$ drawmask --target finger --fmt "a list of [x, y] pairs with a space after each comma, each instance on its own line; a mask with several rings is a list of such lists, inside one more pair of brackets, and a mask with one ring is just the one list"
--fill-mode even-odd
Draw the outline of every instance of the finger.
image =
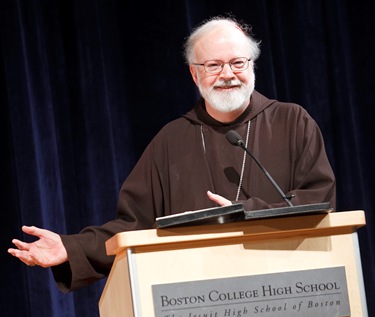
[[17, 250], [18, 252], [19, 250], [18, 249], [10, 248], [8, 249], [8, 253], [9, 253], [14, 256], [16, 257]]
[[27, 251], [22, 251], [17, 249], [9, 248], [8, 250], [8, 254], [9, 253], [15, 257], [16, 257], [24, 263], [28, 265], [32, 264], [34, 263], [33, 259]]
[[227, 206], [233, 204], [229, 200], [217, 194], [213, 194], [212, 192], [208, 191], [207, 190], [207, 194], [210, 199], [215, 202], [221, 206]]
[[211, 191], [207, 191], [207, 194], [210, 200], [211, 200], [218, 203], [219, 196], [217, 194], [213, 194]]
[[13, 239], [12, 242], [15, 246], [17, 246], [18, 249], [21, 250], [29, 251], [30, 247], [29, 243], [24, 242], [17, 239]]
[[214, 197], [215, 195], [215, 194], [208, 190], [207, 193], [208, 196], [210, 197]]
[[27, 234], [35, 236], [40, 238], [40, 237], [44, 236], [47, 231], [45, 229], [41, 229], [37, 227], [33, 226], [22, 226], [22, 231]]
[[21, 258], [19, 258], [20, 261], [29, 266], [35, 266], [35, 264], [32, 260], [28, 260]]

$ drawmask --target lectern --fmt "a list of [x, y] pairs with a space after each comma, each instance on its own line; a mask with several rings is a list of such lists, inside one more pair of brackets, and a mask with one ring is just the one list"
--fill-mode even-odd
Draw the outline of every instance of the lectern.
[[363, 210], [252, 220], [231, 223], [144, 230], [119, 233], [106, 242], [107, 253], [116, 257], [99, 303], [100, 317], [161, 317], [278, 316], [356, 316], [360, 317], [367, 316], [367, 310], [357, 232], [358, 228], [365, 225], [365, 216]]

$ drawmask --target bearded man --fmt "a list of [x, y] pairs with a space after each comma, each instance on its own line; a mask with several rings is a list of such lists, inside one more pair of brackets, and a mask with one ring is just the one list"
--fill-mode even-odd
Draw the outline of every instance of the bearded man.
[[234, 130], [243, 138], [245, 144], [266, 168], [283, 191], [292, 199], [293, 205], [329, 202], [335, 209], [335, 178], [327, 158], [321, 133], [316, 123], [301, 106], [269, 99], [255, 90], [254, 63], [260, 54], [259, 43], [249, 34], [249, 27], [228, 18], [214, 17], [196, 28], [187, 40], [185, 46], [185, 55], [192, 77], [202, 96], [192, 110], [163, 127], [147, 147], [136, 165], [123, 184], [119, 196], [116, 219], [98, 227], [89, 227], [74, 235], [59, 235], [50, 231], [34, 227], [23, 227], [24, 232], [38, 237], [38, 241], [27, 243], [13, 239], [18, 249], [9, 249], [10, 253], [29, 265], [38, 265], [52, 268], [58, 287], [65, 292], [80, 288], [108, 275], [113, 262], [113, 257], [107, 257], [104, 242], [118, 232], [152, 228], [157, 217], [242, 202], [245, 211], [286, 206], [285, 202], [254, 161], [250, 159], [240, 147], [234, 147], [225, 138], [227, 131]]

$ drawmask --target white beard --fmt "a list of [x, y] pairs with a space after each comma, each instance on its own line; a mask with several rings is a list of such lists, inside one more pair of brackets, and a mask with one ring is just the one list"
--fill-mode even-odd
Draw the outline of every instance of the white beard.
[[[206, 89], [202, 88], [199, 80], [198, 86], [199, 90], [203, 98], [216, 110], [221, 112], [228, 113], [239, 109], [246, 106], [249, 101], [250, 97], [254, 90], [254, 76], [252, 80], [249, 81], [248, 85], [244, 85], [243, 83], [238, 80], [223, 81], [216, 83], [212, 86]], [[233, 91], [220, 90], [216, 90], [215, 87], [227, 86], [235, 86], [233, 85], [240, 86]]]

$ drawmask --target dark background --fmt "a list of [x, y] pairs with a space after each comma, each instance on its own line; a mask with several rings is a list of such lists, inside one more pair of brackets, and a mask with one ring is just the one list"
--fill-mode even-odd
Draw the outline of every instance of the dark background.
[[[256, 89], [270, 98], [299, 103], [307, 109], [321, 127], [330, 161], [337, 177], [338, 211], [363, 209], [366, 213], [367, 226], [358, 230], [367, 298], [374, 298], [375, 291], [374, 246], [375, 233], [374, 206], [375, 153], [373, 104], [375, 95], [374, 2], [333, 0], [287, 0], [283, 1], [249, 0], [177, 0], [150, 2], [123, 0], [29, 0], [2, 0], [0, 22], [0, 146], [1, 150], [0, 211], [2, 226], [0, 256], [2, 281], [0, 291], [0, 316], [98, 316], [98, 301], [105, 281], [69, 294], [64, 294], [57, 290], [49, 269], [27, 267], [6, 252], [13, 238], [29, 239], [20, 232], [23, 224], [39, 226], [60, 233], [76, 233], [86, 225], [98, 225], [113, 218], [115, 214], [118, 190], [148, 142], [165, 123], [181, 115], [191, 108], [198, 95], [181, 53], [184, 39], [196, 24], [213, 15], [230, 13], [252, 25], [255, 37], [261, 41], [262, 53], [256, 65]], [[369, 316], [375, 316], [375, 302], [368, 300]]]

